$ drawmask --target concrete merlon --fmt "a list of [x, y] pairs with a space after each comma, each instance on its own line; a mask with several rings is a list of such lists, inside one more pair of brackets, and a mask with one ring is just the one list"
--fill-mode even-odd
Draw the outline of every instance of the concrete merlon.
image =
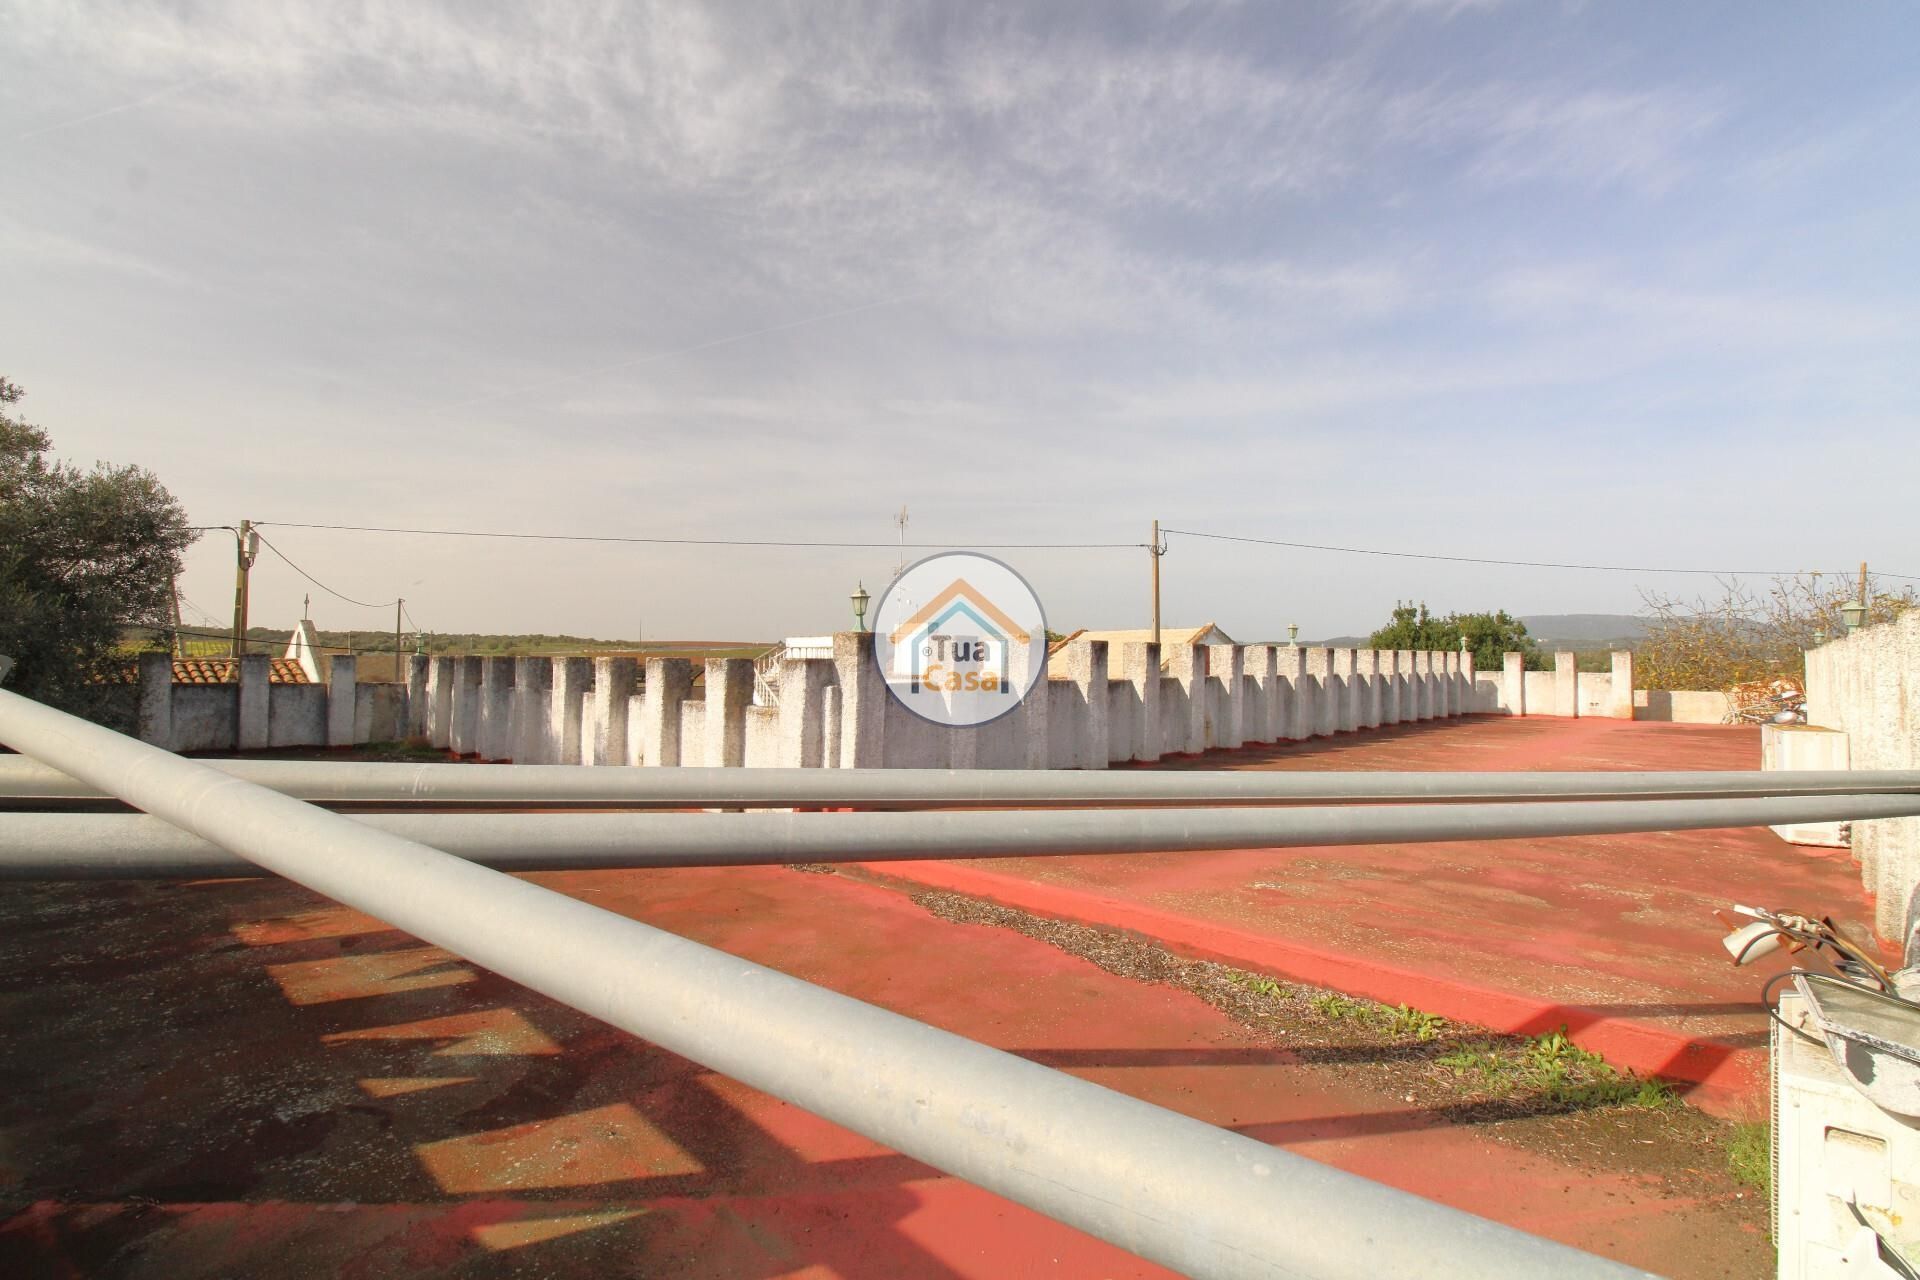
[[735, 767], [745, 764], [746, 712], [752, 701], [754, 682], [753, 661], [745, 658], [708, 659], [705, 669], [704, 763], [710, 767]]
[[332, 659], [328, 689], [327, 714], [327, 746], [340, 747], [355, 745], [354, 734], [357, 704], [357, 681], [356, 658], [352, 655], [339, 655]]
[[1634, 718], [1634, 697], [1635, 679], [1634, 656], [1631, 650], [1616, 650], [1611, 652], [1611, 683], [1609, 714], [1611, 718], [1630, 720]]
[[265, 749], [270, 743], [271, 656], [265, 654], [246, 654], [239, 659], [238, 723], [234, 746], [241, 751]]
[[405, 740], [417, 743], [426, 741], [430, 727], [431, 709], [428, 688], [431, 672], [431, 659], [423, 654], [412, 654], [406, 660]]
[[838, 759], [828, 754], [827, 714], [830, 702], [837, 711], [837, 701], [824, 696], [834, 681], [835, 669], [831, 659], [788, 659], [780, 663], [778, 681], [778, 703], [780, 730], [777, 764], [782, 767], [813, 768], [836, 765]]
[[514, 748], [512, 732], [513, 706], [512, 700], [516, 659], [508, 656], [490, 656], [483, 659], [480, 698], [480, 739], [478, 751], [486, 760], [504, 760], [510, 756]]
[[[626, 764], [629, 759], [629, 701], [636, 691], [640, 668], [639, 661], [630, 657], [603, 657], [594, 659], [594, 680], [592, 692], [592, 763], [609, 765]], [[649, 764], [657, 759], [648, 755]], [[675, 736], [677, 742], [677, 713]]]
[[146, 653], [140, 655], [137, 661], [139, 699], [137, 716], [138, 734], [141, 740], [155, 746], [172, 749], [173, 664], [168, 653]]
[[[647, 659], [642, 694], [639, 757], [647, 766], [669, 767], [692, 762], [682, 757], [689, 754], [697, 761], [703, 753], [702, 744], [682, 742], [683, 708], [692, 692], [693, 668], [690, 660], [673, 658]], [[639, 668], [633, 659], [601, 659], [608, 667], [596, 666], [596, 710], [604, 697], [618, 700], [622, 711], [622, 728], [617, 741], [603, 730], [595, 741], [596, 756], [605, 753], [608, 763], [624, 763], [629, 757], [623, 719]], [[599, 685], [610, 681], [610, 691], [603, 696]]]
[[887, 702], [893, 696], [886, 691], [872, 648], [871, 635], [861, 632], [840, 632], [833, 636], [833, 649], [840, 708], [840, 746], [839, 767], [879, 767], [884, 764], [885, 734]]
[[425, 737], [430, 746], [443, 749], [449, 747], [451, 742], [451, 723], [456, 666], [455, 658], [436, 656], [429, 659]]
[[1506, 714], [1522, 716], [1527, 713], [1525, 693], [1526, 685], [1525, 657], [1523, 653], [1510, 651], [1503, 654], [1502, 685], [1502, 700]]
[[1118, 675], [1130, 685], [1128, 736], [1126, 759], [1145, 763], [1160, 759], [1164, 737], [1162, 713], [1160, 660], [1161, 646], [1150, 642], [1127, 642], [1120, 644], [1114, 655]]
[[519, 763], [554, 763], [554, 753], [550, 735], [552, 696], [553, 660], [545, 657], [523, 657], [516, 660], [514, 696], [512, 759]]
[[1553, 705], [1552, 714], [1567, 718], [1578, 717], [1580, 710], [1580, 701], [1578, 693], [1577, 664], [1575, 652], [1569, 651], [1557, 651], [1554, 656]]
[[1061, 655], [1066, 674], [1075, 687], [1079, 725], [1072, 757], [1076, 768], [1104, 769], [1110, 761], [1110, 736], [1109, 647], [1107, 641], [1081, 641], [1066, 646]]
[[592, 660], [585, 657], [553, 658], [550, 676], [551, 694], [548, 709], [548, 722], [554, 762], [564, 764], [582, 763], [582, 724], [593, 676]]

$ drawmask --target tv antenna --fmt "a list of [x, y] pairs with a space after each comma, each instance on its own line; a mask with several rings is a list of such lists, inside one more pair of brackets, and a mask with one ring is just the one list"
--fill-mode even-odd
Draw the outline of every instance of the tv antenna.
[[900, 548], [900, 555], [897, 574], [903, 572], [906, 566], [905, 559], [905, 541], [906, 531], [909, 521], [909, 515], [907, 505], [903, 503], [902, 507], [894, 519], [898, 529]]

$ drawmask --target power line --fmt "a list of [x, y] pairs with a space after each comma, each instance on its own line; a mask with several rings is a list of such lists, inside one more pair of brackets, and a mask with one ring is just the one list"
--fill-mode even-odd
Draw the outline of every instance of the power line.
[[[349, 597], [320, 581], [292, 561], [264, 536], [260, 536], [260, 542], [297, 573], [315, 586], [345, 602], [359, 607], [372, 608], [386, 608], [395, 605], [399, 601], [375, 602], [366, 602]], [[254, 528], [257, 535], [259, 522], [255, 522]]]
[[[1734, 570], [1530, 561], [1350, 547], [1165, 528], [1163, 533], [1213, 540], [1273, 546], [1302, 550], [1488, 565], [1596, 571], [1698, 575], [1722, 577], [1796, 577], [1811, 570]], [[1920, 581], [1912, 575], [1877, 573], [1873, 576]], [[1828, 570], [1821, 573], [1850, 573], [1850, 570]]]
[[893, 549], [900, 546], [916, 549], [945, 549], [968, 548], [1012, 550], [1052, 550], [1139, 549], [1146, 544], [1131, 542], [947, 543], [757, 539], [716, 539], [612, 535], [594, 535], [475, 530], [431, 529], [271, 521], [256, 521], [254, 526], [411, 535], [589, 543], [792, 548], [801, 549]]

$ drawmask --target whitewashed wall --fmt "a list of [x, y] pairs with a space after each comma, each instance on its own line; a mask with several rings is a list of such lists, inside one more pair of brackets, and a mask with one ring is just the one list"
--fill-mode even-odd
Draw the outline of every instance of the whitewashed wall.
[[[1889, 623], [1866, 628], [1805, 654], [1809, 723], [1846, 731], [1851, 769], [1920, 769], [1920, 609]], [[1920, 958], [1920, 817], [1853, 822], [1851, 840], [1866, 888], [1876, 897], [1876, 927], [1883, 937], [1903, 941], [1910, 962]]]

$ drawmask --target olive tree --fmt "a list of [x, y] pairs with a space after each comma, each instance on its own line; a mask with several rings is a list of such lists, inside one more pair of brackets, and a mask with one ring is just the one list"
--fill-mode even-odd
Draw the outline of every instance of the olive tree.
[[[1758, 591], [1733, 578], [1719, 582], [1719, 595], [1685, 600], [1666, 595], [1644, 594], [1648, 631], [1636, 652], [1636, 674], [1647, 689], [1726, 690], [1738, 684], [1804, 677], [1803, 653], [1822, 640], [1838, 639], [1847, 633], [1841, 606], [1854, 600], [1859, 590], [1856, 579], [1844, 574], [1809, 574], [1776, 578]], [[1866, 622], [1870, 625], [1890, 621], [1920, 601], [1911, 587], [1893, 589], [1868, 577]]]
[[8, 686], [22, 694], [92, 718], [118, 722], [124, 714], [110, 682], [128, 663], [121, 637], [131, 627], [165, 638], [170, 629], [170, 588], [193, 536], [182, 508], [153, 474], [139, 467], [98, 463], [86, 470], [51, 458], [48, 433], [18, 417], [14, 409], [25, 393], [15, 384], [0, 377], [0, 652], [16, 661]]

